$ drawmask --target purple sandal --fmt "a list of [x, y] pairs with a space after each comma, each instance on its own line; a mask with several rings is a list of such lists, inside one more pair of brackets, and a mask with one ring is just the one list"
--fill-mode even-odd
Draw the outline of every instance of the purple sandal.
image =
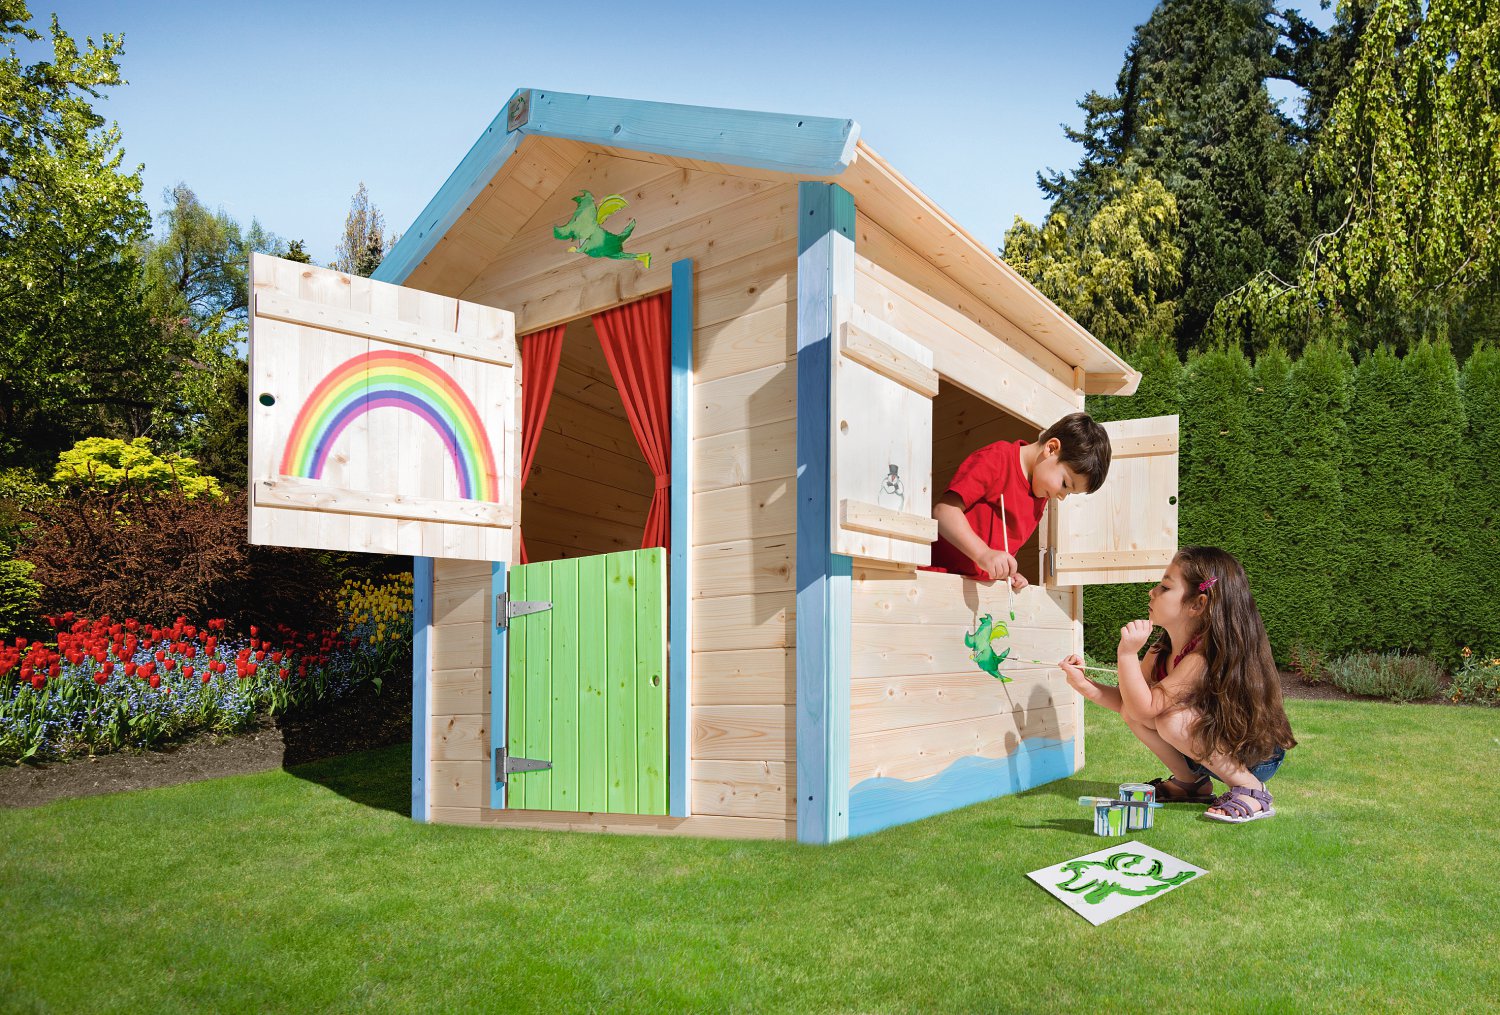
[[[1272, 797], [1268, 792], [1244, 787], [1234, 787], [1213, 801], [1210, 809], [1217, 808], [1224, 812], [1220, 814], [1205, 813], [1205, 818], [1225, 823], [1244, 823], [1274, 816], [1275, 810], [1272, 804]], [[1260, 804], [1260, 810], [1254, 810], [1242, 798], [1250, 798]]]

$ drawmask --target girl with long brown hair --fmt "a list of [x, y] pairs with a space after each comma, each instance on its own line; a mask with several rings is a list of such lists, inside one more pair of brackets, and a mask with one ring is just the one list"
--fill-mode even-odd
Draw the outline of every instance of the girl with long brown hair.
[[[1295, 742], [1282, 702], [1279, 677], [1262, 621], [1243, 568], [1232, 555], [1218, 548], [1189, 546], [1180, 549], [1150, 594], [1149, 620], [1133, 620], [1122, 629], [1118, 650], [1119, 687], [1104, 686], [1085, 676], [1082, 659], [1073, 654], [1059, 663], [1071, 685], [1092, 702], [1120, 713], [1133, 733], [1168, 766], [1171, 776], [1154, 780], [1158, 802], [1212, 803], [1205, 817], [1232, 824], [1274, 816], [1274, 804], [1264, 786]], [[1142, 660], [1138, 656], [1154, 625], [1163, 632]], [[1211, 775], [1227, 785], [1229, 791], [1214, 799]]]

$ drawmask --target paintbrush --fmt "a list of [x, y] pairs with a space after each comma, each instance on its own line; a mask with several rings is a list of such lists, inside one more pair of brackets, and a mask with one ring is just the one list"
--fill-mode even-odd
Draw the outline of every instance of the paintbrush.
[[[1003, 550], [1009, 557], [1008, 538], [1008, 530], [1005, 517], [1005, 501], [1003, 492], [1000, 498]], [[1010, 618], [1013, 622], [1016, 618], [1015, 607], [1015, 592], [1013, 584], [1013, 575], [1005, 579], [1010, 598]]]
[[1121, 800], [1115, 798], [1088, 796], [1082, 796], [1077, 799], [1079, 804], [1094, 806], [1101, 804], [1120, 805], [1125, 806], [1156, 809], [1162, 808], [1163, 804], [1156, 802]]

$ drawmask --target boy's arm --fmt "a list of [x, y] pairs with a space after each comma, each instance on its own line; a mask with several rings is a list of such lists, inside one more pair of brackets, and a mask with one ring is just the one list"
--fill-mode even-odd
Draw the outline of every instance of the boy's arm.
[[934, 506], [932, 514], [938, 525], [940, 535], [993, 578], [1006, 578], [1015, 573], [1017, 568], [1014, 557], [992, 548], [974, 532], [965, 515], [965, 508], [962, 497], [950, 490], [943, 495]]

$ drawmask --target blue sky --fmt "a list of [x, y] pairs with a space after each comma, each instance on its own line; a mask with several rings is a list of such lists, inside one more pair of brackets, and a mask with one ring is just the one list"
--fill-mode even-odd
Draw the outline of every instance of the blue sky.
[[246, 225], [252, 216], [282, 237], [303, 239], [319, 264], [331, 260], [351, 195], [362, 180], [392, 229], [404, 231], [516, 88], [526, 87], [703, 105], [854, 118], [868, 143], [982, 241], [996, 247], [1016, 214], [1037, 222], [1046, 210], [1034, 177], [1043, 167], [1073, 167], [1079, 155], [1058, 126], [1082, 122], [1076, 103], [1089, 89], [1111, 91], [1134, 27], [1150, 15], [1151, 0], [1082, 0], [1050, 3], [876, 2], [845, 6], [765, 0], [756, 4], [547, 2], [330, 3], [74, 0], [53, 7], [31, 0], [39, 24], [53, 8], [74, 37], [124, 33], [126, 84], [96, 107], [121, 126], [127, 164], [144, 163], [144, 196], [155, 213], [163, 208], [162, 191], [180, 180]]

